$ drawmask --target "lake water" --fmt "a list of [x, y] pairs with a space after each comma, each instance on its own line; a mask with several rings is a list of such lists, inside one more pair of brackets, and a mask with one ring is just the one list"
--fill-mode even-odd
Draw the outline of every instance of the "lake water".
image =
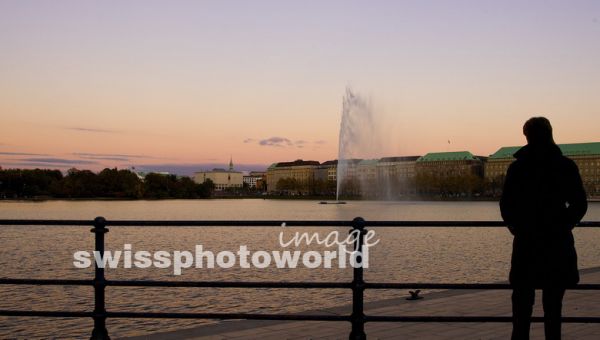
[[[387, 202], [351, 201], [344, 205], [319, 205], [317, 201], [248, 199], [242, 200], [94, 201], [0, 202], [0, 219], [92, 219], [99, 215], [111, 219], [251, 220], [255, 219], [294, 220], [304, 219], [341, 220], [360, 216], [368, 220], [500, 220], [497, 202]], [[365, 270], [365, 280], [384, 282], [493, 282], [507, 279], [512, 237], [505, 228], [374, 228], [381, 242], [370, 250], [370, 268]], [[107, 292], [107, 310], [167, 312], [294, 312], [349, 304], [351, 295], [349, 290], [233, 289], [195, 288], [130, 288], [108, 287]], [[73, 252], [80, 250], [93, 250], [93, 236], [88, 227], [0, 226], [0, 265], [2, 278], [93, 278], [93, 268], [78, 269], [73, 266]], [[186, 250], [193, 251], [196, 243], [216, 253], [224, 250], [237, 251], [240, 245], [246, 245], [250, 251], [280, 249], [278, 237], [281, 228], [248, 227], [220, 228], [111, 227], [106, 237], [106, 250], [122, 250], [125, 243], [132, 244], [133, 250]], [[243, 269], [237, 266], [227, 269], [186, 269], [181, 276], [172, 275], [172, 269], [106, 269], [108, 279], [205, 280], [224, 280], [351, 281], [351, 269], [317, 268], [278, 269], [273, 266], [263, 269]], [[93, 310], [93, 292], [90, 287], [72, 287], [0, 286], [0, 309], [45, 310]], [[57, 319], [0, 317], [0, 338], [89, 338], [93, 324], [91, 319]], [[210, 321], [199, 320], [107, 319], [107, 326], [111, 337], [135, 335], [193, 327]], [[600, 229], [575, 229], [580, 268], [600, 266]], [[366, 298], [370, 301], [407, 295], [405, 291], [367, 291]], [[286, 228], [287, 236], [296, 231], [316, 231], [325, 236], [330, 230], [339, 230], [341, 235], [346, 235], [348, 228]], [[584, 220], [600, 221], [600, 203], [591, 203]], [[323, 250], [317, 246], [311, 246], [311, 250]]]

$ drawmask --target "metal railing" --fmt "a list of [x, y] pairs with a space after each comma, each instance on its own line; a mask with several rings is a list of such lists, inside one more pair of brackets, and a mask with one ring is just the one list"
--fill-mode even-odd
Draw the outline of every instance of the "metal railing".
[[[364, 327], [366, 322], [512, 322], [512, 316], [402, 316], [364, 315], [364, 293], [366, 289], [476, 289], [501, 290], [512, 289], [511, 284], [493, 283], [385, 283], [365, 282], [363, 276], [363, 267], [353, 266], [353, 280], [349, 282], [287, 282], [265, 281], [258, 282], [238, 281], [166, 281], [144, 280], [106, 280], [104, 270], [96, 264], [94, 280], [52, 279], [22, 279], [0, 278], [0, 285], [35, 285], [94, 286], [94, 311], [48, 311], [0, 310], [0, 316], [92, 318], [94, 323], [91, 339], [98, 340], [110, 339], [106, 326], [106, 318], [164, 318], [187, 319], [236, 319], [259, 320], [316, 321], [345, 321], [351, 323], [350, 339], [367, 339]], [[201, 287], [224, 288], [278, 288], [301, 289], [352, 289], [352, 312], [348, 315], [282, 314], [244, 313], [165, 313], [110, 311], [106, 309], [105, 291], [108, 286], [134, 287]], [[102, 217], [98, 217], [93, 220], [0, 220], [0, 226], [93, 226], [91, 231], [95, 236], [95, 250], [104, 259], [105, 245], [104, 234], [108, 232], [108, 226], [139, 226], [194, 227], [280, 227], [284, 221], [267, 220], [261, 221], [184, 221], [180, 220], [158, 221], [136, 220], [107, 220]], [[366, 227], [504, 227], [505, 223], [494, 221], [367, 221], [359, 217], [352, 220], [322, 221], [324, 220], [285, 221], [287, 227], [351, 227], [358, 237], [354, 238], [354, 250], [362, 251]], [[600, 317], [562, 317], [562, 322], [573, 323], [600, 323]], [[568, 289], [586, 290], [600, 290], [600, 284], [579, 284]], [[600, 227], [600, 221], [579, 223], [578, 228]], [[531, 322], [544, 322], [544, 317], [533, 317]], [[357, 263], [362, 260], [358, 256]]]

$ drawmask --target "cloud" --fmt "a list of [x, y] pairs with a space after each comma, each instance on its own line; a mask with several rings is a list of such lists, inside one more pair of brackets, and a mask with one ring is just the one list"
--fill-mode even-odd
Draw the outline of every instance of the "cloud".
[[291, 146], [293, 145], [292, 141], [287, 138], [279, 137], [272, 137], [267, 139], [263, 139], [258, 142], [259, 145], [264, 146], [271, 146], [278, 147]]
[[119, 157], [81, 157], [84, 158], [98, 160], [104, 160], [120, 162], [127, 162], [131, 160], [129, 158]]
[[129, 161], [132, 159], [152, 159], [156, 157], [143, 155], [131, 154], [113, 154], [91, 153], [73, 153], [73, 155], [86, 159], [101, 160], [120, 161], [124, 162]]
[[53, 164], [74, 165], [97, 164], [97, 162], [89, 160], [77, 160], [73, 159], [55, 158], [26, 158], [16, 161], [26, 162], [33, 163], [31, 162], [42, 164]]
[[64, 129], [69, 130], [84, 132], [101, 133], [118, 133], [121, 131], [106, 129], [91, 128], [81, 127], [64, 127]]
[[0, 155], [20, 156], [49, 156], [46, 154], [40, 154], [30, 153], [12, 152], [0, 152]]
[[[252, 138], [247, 138], [242, 142], [247, 143], [257, 142], [257, 144], [261, 146], [282, 147], [290, 147], [303, 148], [311, 144], [309, 141], [301, 139], [293, 141], [291, 139], [283, 137], [279, 137], [275, 136], [277, 137], [272, 137], [264, 139], [257, 140]], [[317, 145], [325, 144], [326, 142], [322, 140], [311, 142]]]
[[68, 169], [73, 167], [73, 165], [66, 164], [55, 164], [40, 162], [6, 162], [2, 164], [4, 165], [6, 164], [16, 168], [29, 168], [33, 167], [37, 168], [41, 168]]

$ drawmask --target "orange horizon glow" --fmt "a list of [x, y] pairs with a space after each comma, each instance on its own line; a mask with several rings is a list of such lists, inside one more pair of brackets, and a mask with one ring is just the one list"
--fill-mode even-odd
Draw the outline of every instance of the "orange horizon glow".
[[552, 121], [556, 143], [600, 142], [600, 107], [600, 4], [581, 1], [532, 3], [508, 2], [492, 4], [464, 1], [447, 5], [436, 2], [337, 2], [287, 3], [264, 1], [253, 3], [181, 3], [177, 6], [159, 2], [83, 3], [76, 1], [49, 3], [21, 1], [0, 3], [0, 42], [4, 48], [0, 58], [0, 165], [4, 168], [81, 168], [97, 170], [102, 168], [180, 164], [227, 164], [231, 156], [235, 164], [261, 166], [298, 159], [324, 161], [337, 158], [342, 97], [348, 84], [371, 100], [381, 132], [374, 136], [384, 145], [379, 153], [363, 157], [423, 155], [429, 152], [464, 151], [486, 156], [505, 146], [524, 145], [521, 126], [529, 117], [543, 115]]

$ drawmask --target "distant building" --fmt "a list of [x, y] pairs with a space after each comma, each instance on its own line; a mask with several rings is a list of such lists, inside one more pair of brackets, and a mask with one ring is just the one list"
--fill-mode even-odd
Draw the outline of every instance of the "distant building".
[[226, 189], [235, 188], [242, 188], [243, 184], [243, 176], [242, 172], [234, 171], [232, 159], [230, 159], [229, 168], [228, 170], [218, 168], [208, 171], [200, 171], [194, 173], [193, 180], [197, 183], [204, 183], [208, 178], [214, 183], [216, 191], [221, 191]]
[[479, 177], [483, 177], [483, 165], [487, 157], [475, 156], [470, 151], [461, 151], [457, 152], [448, 152], [428, 153], [425, 155], [418, 158], [415, 165], [416, 174], [428, 175], [432, 175], [443, 178], [446, 177], [458, 177], [470, 175], [474, 175]]
[[[309, 193], [311, 185], [315, 178], [315, 171], [320, 164], [318, 161], [305, 161], [300, 159], [292, 162], [282, 162], [271, 165], [267, 170], [267, 188], [268, 192], [281, 192], [281, 191], [305, 194]], [[283, 184], [288, 181], [293, 183], [293, 188]]]
[[385, 157], [380, 159], [376, 166], [379, 191], [385, 198], [392, 199], [407, 194], [414, 194], [416, 191], [416, 184], [415, 180], [416, 174], [416, 162], [421, 156], [398, 156], [396, 157]]
[[378, 159], [365, 159], [367, 160], [362, 160], [357, 164], [356, 169], [356, 173], [357, 177], [360, 181], [364, 181], [373, 182], [376, 180], [377, 172], [377, 167]]
[[421, 156], [402, 156], [400, 157], [385, 157], [380, 159], [377, 164], [377, 169], [378, 177], [382, 179], [388, 178], [411, 179], [415, 177], [416, 172], [415, 168], [417, 159]]
[[339, 174], [340, 175], [346, 180], [353, 180], [357, 179], [357, 170], [358, 164], [363, 160], [361, 159], [344, 159], [340, 161], [339, 160], [337, 165]]
[[335, 182], [337, 178], [337, 166], [338, 160], [331, 160], [321, 163], [317, 168], [315, 174], [315, 179], [319, 179], [325, 181]]
[[[564, 156], [573, 160], [578, 166], [586, 192], [591, 196], [596, 196], [600, 195], [600, 142], [595, 142], [591, 143], [558, 144]], [[494, 182], [503, 183], [508, 167], [515, 159], [513, 155], [522, 147], [518, 146], [512, 146], [510, 147], [503, 147], [490, 156], [485, 166], [485, 179], [489, 182]]]
[[416, 175], [416, 187], [420, 193], [441, 195], [447, 197], [465, 196], [474, 194], [480, 191], [483, 184], [483, 167], [487, 157], [475, 156], [470, 152], [466, 151], [448, 152], [429, 153], [417, 159], [415, 167]]
[[336, 175], [336, 180], [338, 183], [339, 195], [350, 196], [357, 196], [361, 195], [361, 182], [358, 176], [358, 167], [362, 159], [343, 159], [338, 161]]
[[260, 185], [261, 179], [262, 181], [265, 177], [266, 172], [251, 171], [248, 175], [244, 175], [243, 178], [243, 183], [247, 185], [248, 188], [256, 188]]

